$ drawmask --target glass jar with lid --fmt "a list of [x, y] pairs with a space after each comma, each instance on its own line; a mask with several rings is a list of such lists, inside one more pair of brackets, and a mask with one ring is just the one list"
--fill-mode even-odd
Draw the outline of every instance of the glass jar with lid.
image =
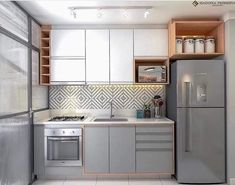
[[194, 53], [194, 40], [193, 36], [188, 36], [184, 38], [184, 53]]
[[183, 53], [183, 37], [181, 36], [177, 36], [176, 39], [176, 53], [179, 54]]
[[213, 36], [207, 36], [205, 40], [205, 52], [208, 53], [215, 53], [215, 37]]
[[205, 51], [205, 36], [196, 36], [194, 37], [195, 41], [195, 53], [204, 53]]

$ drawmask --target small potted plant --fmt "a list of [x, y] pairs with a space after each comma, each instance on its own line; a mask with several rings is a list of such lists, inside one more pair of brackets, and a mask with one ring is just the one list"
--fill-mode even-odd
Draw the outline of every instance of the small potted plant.
[[143, 108], [144, 110], [144, 117], [147, 118], [151, 118], [151, 111], [150, 110], [151, 104], [144, 104]]

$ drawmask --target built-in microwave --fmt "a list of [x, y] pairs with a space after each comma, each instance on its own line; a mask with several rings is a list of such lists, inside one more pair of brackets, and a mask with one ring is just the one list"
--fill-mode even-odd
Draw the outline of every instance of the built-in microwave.
[[165, 83], [167, 80], [167, 67], [163, 65], [160, 65], [156, 66], [138, 66], [138, 82], [141, 83]]

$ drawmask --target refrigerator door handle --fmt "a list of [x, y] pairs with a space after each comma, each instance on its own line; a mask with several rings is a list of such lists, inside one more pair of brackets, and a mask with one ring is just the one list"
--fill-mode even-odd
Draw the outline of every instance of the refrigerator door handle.
[[191, 103], [191, 89], [192, 85], [191, 82], [184, 82], [185, 92], [184, 90], [185, 94], [185, 105], [186, 107], [190, 107]]
[[191, 112], [189, 108], [186, 108], [186, 115], [185, 130], [185, 152], [191, 152], [192, 148], [191, 143], [192, 136], [191, 138]]
[[186, 119], [185, 128], [185, 152], [190, 152], [191, 150], [191, 133], [190, 129], [191, 125], [191, 116], [190, 109], [187, 107], [190, 107], [191, 103], [191, 89], [192, 85], [191, 82], [184, 82], [185, 90], [185, 104], [187, 108], [186, 109], [186, 117], [185, 121]]

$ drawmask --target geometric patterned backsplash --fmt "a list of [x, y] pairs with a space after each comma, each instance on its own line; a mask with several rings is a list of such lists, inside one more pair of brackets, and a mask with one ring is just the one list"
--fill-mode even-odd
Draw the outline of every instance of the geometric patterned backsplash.
[[49, 103], [50, 109], [109, 109], [109, 102], [113, 100], [113, 109], [141, 109], [144, 103], [149, 103], [155, 95], [161, 95], [165, 100], [165, 86], [161, 85], [100, 85], [78, 86], [69, 86], [50, 86], [49, 91]]

